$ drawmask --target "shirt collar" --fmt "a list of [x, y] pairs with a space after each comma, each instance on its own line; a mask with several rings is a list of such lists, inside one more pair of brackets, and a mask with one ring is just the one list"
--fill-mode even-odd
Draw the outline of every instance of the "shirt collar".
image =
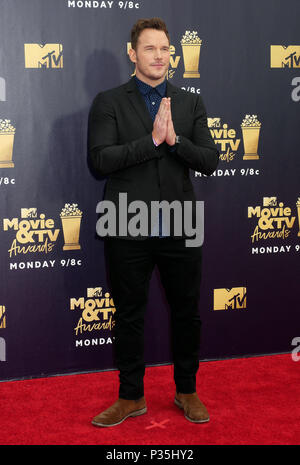
[[138, 88], [140, 92], [144, 95], [146, 95], [152, 91], [154, 90], [158, 92], [158, 94], [162, 97], [164, 97], [166, 93], [166, 79], [160, 84], [154, 88], [151, 86], [142, 81], [135, 76], [135, 80]]

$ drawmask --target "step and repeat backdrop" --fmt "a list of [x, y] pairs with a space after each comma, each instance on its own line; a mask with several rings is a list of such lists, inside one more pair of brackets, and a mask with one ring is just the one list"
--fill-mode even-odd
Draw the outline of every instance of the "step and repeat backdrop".
[[[158, 16], [166, 21], [171, 38], [170, 65], [167, 78], [175, 85], [189, 92], [201, 95], [206, 105], [209, 130], [220, 152], [220, 164], [211, 177], [190, 170], [197, 199], [203, 201], [205, 214], [203, 256], [203, 277], [201, 289], [202, 342], [200, 360], [288, 352], [296, 349], [300, 341], [299, 289], [300, 227], [299, 143], [300, 67], [299, 0], [248, 1], [148, 0], [123, 1], [77, 0], [0, 0], [0, 347], [0, 380], [18, 379], [68, 373], [114, 369], [113, 334], [115, 308], [107, 277], [102, 240], [96, 234], [96, 205], [102, 199], [105, 180], [90, 172], [87, 162], [87, 121], [89, 109], [98, 92], [117, 86], [129, 80], [134, 71], [128, 57], [131, 27], [137, 19]], [[168, 304], [156, 269], [151, 281], [145, 333], [145, 357], [147, 365], [171, 363]]]

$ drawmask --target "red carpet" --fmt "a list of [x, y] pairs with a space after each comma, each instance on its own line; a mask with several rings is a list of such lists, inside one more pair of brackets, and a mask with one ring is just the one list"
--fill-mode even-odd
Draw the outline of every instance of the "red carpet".
[[98, 428], [91, 425], [90, 419], [116, 400], [118, 389], [118, 371], [54, 377], [30, 380], [5, 382], [0, 383], [0, 445], [7, 445], [143, 445], [232, 445], [300, 444], [300, 406], [299, 402], [300, 362], [294, 362], [289, 354], [281, 355], [258, 357], [209, 362], [202, 362], [198, 373], [197, 388], [200, 398], [205, 404], [210, 414], [210, 422], [203, 424], [193, 424], [184, 418], [181, 410], [174, 405], [173, 366], [168, 366], [147, 368], [145, 379], [145, 395], [149, 411], [145, 415], [128, 419], [118, 426], [107, 428]]

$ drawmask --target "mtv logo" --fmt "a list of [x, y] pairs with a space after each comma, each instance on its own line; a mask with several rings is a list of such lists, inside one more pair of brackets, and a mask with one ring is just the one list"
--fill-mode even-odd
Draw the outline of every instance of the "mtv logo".
[[264, 207], [277, 206], [277, 197], [264, 197], [263, 200], [263, 205]]
[[0, 361], [6, 361], [6, 346], [5, 339], [1, 337], [0, 338]]
[[0, 101], [6, 101], [6, 86], [5, 79], [1, 77], [0, 78]]
[[207, 123], [209, 128], [212, 127], [213, 129], [213, 127], [217, 128], [215, 127], [220, 127], [220, 122], [221, 118], [207, 118]]
[[224, 288], [218, 289], [214, 289], [214, 310], [238, 309], [246, 309], [246, 298], [247, 292], [245, 287], [237, 287], [229, 289]]
[[25, 68], [63, 68], [63, 48], [61, 44], [24, 44], [25, 64]]
[[5, 306], [0, 305], [0, 329], [2, 329], [6, 328], [6, 321], [5, 310]]
[[37, 208], [21, 208], [21, 218], [37, 218]]
[[87, 297], [93, 298], [94, 297], [98, 297], [102, 296], [102, 287], [97, 287], [95, 288], [88, 288], [87, 291]]
[[285, 46], [279, 45], [270, 45], [270, 68], [300, 68], [300, 46], [294, 45]]

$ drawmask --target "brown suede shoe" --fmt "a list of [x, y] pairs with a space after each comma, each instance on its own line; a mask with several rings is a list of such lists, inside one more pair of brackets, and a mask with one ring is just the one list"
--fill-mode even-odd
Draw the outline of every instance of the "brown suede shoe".
[[191, 394], [182, 394], [176, 392], [175, 398], [174, 402], [179, 408], [184, 410], [184, 415], [186, 419], [192, 422], [199, 423], [209, 422], [209, 415], [206, 408], [199, 398], [196, 392]]
[[119, 398], [116, 402], [107, 409], [92, 419], [92, 424], [96, 426], [108, 427], [117, 425], [121, 423], [129, 417], [133, 417], [141, 415], [147, 412], [146, 402], [144, 397], [137, 400], [131, 400], [123, 399]]

